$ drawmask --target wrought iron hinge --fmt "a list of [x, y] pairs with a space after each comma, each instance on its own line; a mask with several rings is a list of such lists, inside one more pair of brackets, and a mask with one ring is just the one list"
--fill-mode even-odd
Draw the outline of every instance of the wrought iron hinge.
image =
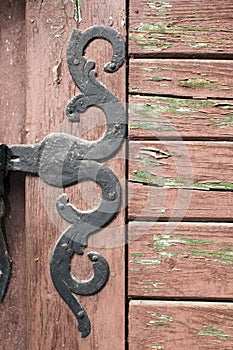
[[[81, 92], [69, 101], [66, 110], [66, 115], [70, 122], [79, 122], [82, 113], [90, 107], [94, 106], [101, 109], [105, 113], [107, 127], [104, 135], [100, 140], [89, 142], [65, 133], [51, 133], [38, 144], [30, 145], [18, 145], [12, 146], [0, 145], [0, 217], [4, 217], [4, 204], [3, 200], [4, 192], [3, 178], [6, 171], [22, 171], [37, 174], [49, 185], [62, 188], [86, 180], [91, 180], [97, 183], [102, 189], [102, 199], [98, 208], [92, 211], [82, 212], [69, 203], [68, 197], [64, 194], [57, 199], [57, 210], [61, 217], [71, 225], [61, 236], [55, 246], [50, 263], [51, 276], [55, 287], [60, 295], [70, 308], [78, 321], [78, 328], [84, 338], [89, 335], [91, 328], [90, 321], [86, 311], [74, 294], [87, 296], [99, 292], [106, 284], [109, 274], [109, 265], [105, 258], [97, 252], [88, 252], [88, 257], [92, 263], [94, 272], [93, 277], [87, 281], [81, 281], [74, 278], [70, 272], [70, 264], [74, 254], [82, 255], [88, 244], [88, 237], [100, 230], [110, 222], [119, 210], [121, 199], [121, 190], [119, 181], [114, 174], [103, 162], [114, 156], [120, 148], [125, 137], [126, 123], [124, 107], [115, 95], [97, 80], [94, 69], [95, 63], [86, 59], [84, 53], [86, 46], [93, 40], [102, 38], [110, 42], [113, 48], [113, 55], [111, 61], [104, 66], [104, 70], [109, 73], [116, 72], [124, 63], [125, 50], [123, 40], [119, 33], [112, 28], [103, 26], [94, 26], [82, 32], [75, 29], [71, 36], [67, 51], [68, 66], [73, 80]], [[10, 276], [10, 262], [2, 232], [0, 229], [0, 301], [2, 301]]]

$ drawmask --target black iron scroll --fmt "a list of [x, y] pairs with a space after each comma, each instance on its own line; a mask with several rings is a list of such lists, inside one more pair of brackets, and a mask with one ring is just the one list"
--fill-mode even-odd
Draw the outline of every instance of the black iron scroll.
[[88, 244], [88, 237], [99, 231], [109, 223], [119, 210], [121, 199], [121, 190], [119, 181], [112, 171], [106, 166], [102, 162], [113, 157], [120, 148], [125, 137], [126, 125], [125, 111], [123, 106], [116, 96], [96, 79], [95, 63], [86, 59], [84, 55], [84, 50], [90, 42], [96, 39], [104, 39], [110, 42], [113, 48], [113, 55], [111, 61], [104, 66], [104, 70], [109, 73], [116, 72], [124, 63], [125, 50], [123, 40], [119, 33], [112, 28], [103, 26], [94, 26], [83, 32], [77, 30], [73, 31], [67, 50], [68, 66], [73, 79], [81, 93], [70, 100], [66, 109], [66, 115], [71, 123], [79, 121], [83, 113], [93, 106], [102, 110], [106, 118], [106, 131], [102, 138], [96, 141], [88, 141], [63, 133], [50, 133], [40, 144], [30, 145], [18, 145], [9, 147], [7, 151], [7, 170], [15, 170], [36, 173], [48, 184], [58, 187], [64, 187], [87, 180], [91, 180], [97, 183], [102, 189], [102, 198], [99, 207], [92, 211], [82, 212], [69, 203], [68, 197], [64, 194], [59, 197], [56, 204], [59, 215], [71, 225], [61, 236], [55, 246], [51, 259], [50, 266], [51, 276], [55, 287], [60, 295], [73, 312], [78, 322], [78, 328], [84, 338], [89, 335], [91, 326], [87, 313], [74, 294], [87, 296], [99, 292], [106, 284], [109, 274], [109, 265], [103, 256], [96, 252], [89, 252], [88, 256], [93, 266], [93, 277], [89, 280], [81, 281], [72, 276], [70, 270], [71, 261], [74, 254], [82, 255]]

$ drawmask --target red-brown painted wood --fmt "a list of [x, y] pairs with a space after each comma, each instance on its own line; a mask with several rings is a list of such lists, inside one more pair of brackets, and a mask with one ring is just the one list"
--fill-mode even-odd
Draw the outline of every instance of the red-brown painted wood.
[[233, 104], [231, 100], [218, 100], [175, 98], [133, 95], [129, 100], [129, 137], [132, 139], [175, 139], [179, 138], [186, 139], [216, 139], [233, 140], [233, 127], [232, 122]]
[[129, 253], [128, 257], [129, 261], [129, 297], [169, 298], [170, 297], [192, 299], [231, 299], [233, 296], [232, 285], [233, 272], [232, 268], [233, 250], [233, 242], [232, 237], [233, 225], [224, 223], [162, 223], [140, 222], [133, 222], [129, 224]]
[[232, 303], [215, 303], [193, 302], [187, 302], [145, 301], [139, 301], [130, 301], [129, 324], [129, 350], [136, 350], [141, 349], [172, 350], [188, 349], [197, 350], [217, 350], [221, 349], [228, 350], [232, 350], [232, 346], [233, 328], [232, 330], [233, 319], [232, 315], [233, 309]]
[[233, 215], [232, 211], [233, 201], [233, 192], [229, 191], [220, 191], [197, 190], [171, 188], [151, 186], [134, 183], [129, 183], [129, 219], [132, 220], [136, 219], [151, 220], [178, 220], [213, 221], [232, 221]]
[[[27, 258], [28, 280], [28, 305], [30, 311], [28, 317], [28, 349], [83, 349], [81, 348], [123, 350], [125, 340], [124, 331], [125, 327], [124, 272], [124, 211], [104, 230], [88, 241], [91, 247], [86, 251], [95, 250], [103, 254], [110, 264], [110, 278], [105, 288], [98, 294], [91, 297], [78, 297], [86, 309], [90, 318], [92, 326], [92, 332], [88, 338], [82, 340], [77, 329], [76, 319], [57, 293], [51, 282], [49, 268], [49, 263], [52, 250], [59, 236], [67, 225], [57, 215], [55, 207], [56, 200], [61, 191], [45, 185], [36, 178], [28, 177], [26, 184]], [[125, 13], [123, 1], [115, 3], [108, 1], [103, 2], [97, 0], [93, 2], [82, 2], [81, 10], [82, 22], [78, 26], [73, 19], [73, 6], [71, 1], [66, 3], [64, 9], [61, 3], [46, 1], [42, 3], [27, 1], [27, 61], [28, 75], [27, 98], [27, 143], [39, 142], [46, 134], [55, 130], [63, 131], [91, 139], [100, 136], [103, 129], [104, 120], [103, 113], [97, 113], [92, 110], [81, 118], [81, 123], [71, 126], [66, 120], [64, 112], [68, 100], [78, 93], [68, 72], [66, 61], [66, 49], [73, 27], [77, 26], [80, 30], [84, 30], [95, 24], [106, 24], [113, 23], [114, 27], [124, 33], [123, 21]], [[101, 40], [92, 43], [86, 54], [89, 58], [97, 61], [97, 70], [99, 79], [104, 83], [124, 102], [125, 96], [124, 67], [112, 77], [102, 73], [103, 65], [110, 60], [112, 50], [110, 44]], [[98, 194], [88, 183], [88, 187], [79, 185], [66, 190], [72, 203], [79, 208], [91, 207], [95, 204]], [[90, 277], [91, 268], [86, 255], [76, 258], [72, 262], [72, 271], [74, 275], [81, 279]], [[124, 179], [125, 168], [124, 161], [124, 150], [107, 163], [120, 179]]]
[[175, 55], [179, 54], [206, 55], [216, 54], [223, 55], [227, 53], [232, 53], [232, 17], [233, 5], [231, 0], [227, 0], [223, 3], [216, 0], [211, 1], [205, 0], [200, 1], [196, 0], [193, 1], [185, 0], [153, 1], [143, 0], [139, 1], [135, 0], [130, 0], [129, 34], [130, 38], [129, 45], [129, 50], [131, 54], [140, 54], [144, 55], [149, 54]]
[[[11, 174], [6, 180], [6, 202], [5, 234], [12, 263], [12, 273], [8, 289], [3, 302], [0, 306], [0, 350], [13, 349], [26, 350], [26, 316], [27, 304], [26, 277], [25, 272], [26, 268], [25, 255], [24, 211], [24, 176], [20, 174]], [[0, 59], [0, 84], [1, 96], [0, 100], [1, 114], [0, 142], [8, 144], [24, 142], [25, 94], [25, 32], [24, 9], [24, 1], [14, 0], [16, 1], [2, 1], [0, 8], [0, 40], [1, 44]]]
[[232, 143], [224, 142], [198, 142], [150, 141], [146, 142], [138, 141], [131, 141], [129, 148], [129, 178], [130, 182], [129, 191], [130, 195], [129, 200], [129, 215], [131, 219], [140, 218], [147, 218], [164, 220], [170, 218], [176, 219], [215, 220], [223, 220], [232, 221], [233, 214], [231, 205], [233, 200], [232, 167]]
[[213, 98], [220, 97], [225, 99], [233, 97], [233, 79], [232, 75], [233, 61], [216, 60], [212, 60], [162, 59], [131, 59], [130, 62], [129, 87], [130, 92], [139, 94], [144, 93], [181, 96], [204, 98], [211, 97]]
[[223, 142], [167, 141], [131, 141], [129, 144], [129, 180], [141, 183], [145, 183], [162, 187], [171, 188], [185, 188], [207, 190], [218, 190], [233, 191], [233, 142]]

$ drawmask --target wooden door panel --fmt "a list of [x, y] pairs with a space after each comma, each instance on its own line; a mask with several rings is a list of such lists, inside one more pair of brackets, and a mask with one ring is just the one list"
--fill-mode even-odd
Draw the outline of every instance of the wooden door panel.
[[[210, 140], [232, 140], [233, 134], [232, 117], [233, 105], [231, 100], [213, 100], [202, 98], [199, 99], [187, 98], [163, 97], [150, 95], [151, 96], [131, 95], [129, 101], [129, 133], [130, 139], [144, 140], [149, 139], [188, 139], [197, 140], [201, 139]], [[171, 92], [173, 91], [171, 86]]]
[[[94, 349], [124, 349], [124, 210], [113, 223], [89, 241], [89, 251], [97, 251], [106, 258], [110, 266], [110, 277], [106, 286], [99, 294], [88, 297], [78, 297], [88, 313], [92, 327], [92, 331], [89, 337], [82, 339], [77, 329], [76, 319], [57, 293], [51, 283], [49, 268], [50, 257], [55, 243], [67, 225], [58, 218], [55, 207], [56, 198], [61, 192], [43, 184], [37, 178], [28, 177], [26, 184], [26, 226], [28, 250], [27, 256], [28, 274], [31, 278], [28, 284], [28, 303], [34, 312], [30, 314], [29, 335], [29, 349], [60, 349], [64, 347], [70, 349], [84, 347]], [[72, 19], [74, 10], [71, 1], [64, 7], [55, 2], [43, 2], [41, 9], [39, 3], [27, 2], [27, 12], [28, 34], [27, 38], [28, 52], [27, 58], [28, 72], [27, 118], [26, 123], [28, 129], [27, 138], [28, 143], [37, 142], [50, 132], [58, 130], [83, 137], [83, 133], [87, 134], [89, 139], [96, 138], [95, 122], [100, 130], [103, 130], [103, 116], [93, 120], [93, 111], [81, 117], [81, 129], [77, 123], [71, 126], [66, 120], [64, 112], [68, 100], [78, 92], [68, 72], [66, 60], [66, 49], [73, 26], [83, 31], [93, 25], [107, 24], [113, 10], [110, 1], [83, 2], [81, 8], [82, 23], [78, 24]], [[112, 53], [112, 47], [103, 40], [99, 40], [87, 49], [87, 57], [97, 62], [97, 71], [99, 80], [107, 85], [123, 102], [125, 98], [124, 88], [124, 69], [112, 76], [102, 73], [104, 64], [109, 61]], [[78, 278], [89, 278], [91, 266], [86, 255], [76, 259], [76, 264], [72, 262], [72, 270]], [[71, 202], [78, 208], [85, 199], [80, 200], [80, 192], [85, 197], [85, 189], [75, 186], [66, 190]], [[114, 9], [114, 28], [124, 32], [120, 25], [120, 18], [124, 11], [124, 4], [120, 0]], [[119, 178], [124, 177], [124, 163], [111, 159], [108, 164]], [[120, 153], [116, 157], [124, 159], [124, 150]], [[86, 123], [86, 129], [82, 129]]]
[[[19, 191], [16, 195], [10, 194], [11, 211], [13, 223], [8, 219], [6, 223], [6, 230], [12, 229], [11, 235], [7, 232], [10, 249], [13, 257], [13, 274], [5, 300], [1, 307], [1, 315], [0, 350], [16, 348], [20, 350], [43, 349], [80, 349], [84, 347], [95, 349], [125, 349], [125, 261], [124, 252], [125, 234], [124, 201], [125, 155], [123, 146], [121, 151], [106, 164], [111, 168], [122, 183], [122, 210], [108, 227], [89, 240], [89, 251], [98, 251], [108, 260], [110, 267], [110, 275], [108, 283], [98, 295], [80, 298], [90, 317], [92, 327], [91, 336], [82, 340], [77, 327], [77, 320], [59, 296], [51, 282], [49, 267], [51, 254], [58, 238], [68, 225], [59, 217], [56, 210], [56, 199], [63, 191], [47, 185], [35, 176], [27, 176], [24, 200], [24, 177], [11, 174], [10, 190]], [[97, 1], [93, 2], [83, 2], [80, 11], [80, 23], [74, 20], [75, 11], [73, 1], [25, 1], [7, 2], [1, 10], [1, 28], [3, 23], [5, 27], [1, 34], [1, 38], [4, 49], [1, 59], [4, 63], [1, 67], [2, 76], [1, 85], [4, 95], [1, 104], [4, 122], [1, 131], [3, 136], [1, 142], [11, 143], [38, 143], [48, 134], [54, 131], [60, 131], [89, 139], [99, 139], [105, 130], [105, 114], [99, 110], [92, 108], [81, 119], [80, 124], [72, 125], [66, 120], [65, 111], [67, 103], [78, 91], [69, 73], [66, 61], [66, 50], [73, 27], [84, 31], [92, 25], [112, 25], [125, 36], [125, 27], [123, 23], [125, 13], [124, 2]], [[104, 40], [96, 40], [85, 50], [88, 58], [97, 62], [96, 68], [99, 79], [124, 103], [125, 99], [125, 67], [112, 76], [103, 72], [103, 67], [111, 58], [112, 46]], [[66, 189], [71, 203], [83, 210], [93, 208], [101, 197], [99, 190], [87, 183]], [[87, 256], [73, 258], [71, 269], [73, 274], [81, 279], [90, 278], [93, 270]], [[22, 230], [21, 221], [26, 220], [25, 236]], [[25, 204], [25, 214], [23, 210]]]
[[197, 97], [201, 99], [206, 98], [224, 98], [222, 99], [232, 98], [233, 94], [233, 79], [232, 74], [233, 60], [201, 60], [179, 59], [131, 59], [130, 64], [129, 89], [131, 93], [138, 94], [143, 93], [159, 95], [173, 95], [179, 97]]
[[128, 257], [129, 261], [129, 297], [168, 298], [203, 299], [231, 299], [233, 294], [232, 285], [232, 267], [233, 245], [232, 239], [233, 231], [233, 225], [224, 223], [186, 223], [170, 222], [166, 223], [138, 222], [132, 222], [129, 226], [129, 253]]
[[149, 301], [139, 300], [130, 302], [129, 321], [129, 332], [130, 336], [129, 343], [129, 350], [148, 349], [165, 350], [181, 349], [204, 350], [216, 350], [221, 349], [228, 350], [232, 349], [232, 335], [233, 337], [232, 326], [233, 321], [232, 314], [232, 303], [218, 303], [163, 301]]
[[[1, 113], [0, 142], [9, 144], [20, 143], [24, 141], [25, 134], [24, 129], [24, 122], [26, 105], [25, 100], [25, 43], [24, 39], [25, 33], [25, 5], [24, 1], [18, 0], [13, 1], [2, 1], [0, 8], [0, 40], [1, 44], [0, 59], [0, 84], [1, 96], [0, 101]], [[7, 295], [0, 307], [0, 322], [1, 326], [0, 335], [0, 349], [26, 349], [26, 322], [22, 322], [26, 319], [27, 304], [26, 299], [26, 277], [25, 242], [24, 219], [25, 215], [24, 208], [24, 174], [9, 174], [6, 178], [6, 201], [5, 234], [9, 252], [12, 262], [12, 272]]]
[[191, 2], [186, 0], [153, 1], [141, 0], [140, 2], [136, 0], [130, 0], [130, 23], [129, 28], [130, 38], [129, 45], [131, 54], [143, 55], [152, 54], [157, 54], [166, 55], [164, 54], [177, 55], [192, 54], [196, 55], [219, 54], [223, 55], [228, 53], [232, 53], [232, 39], [231, 34], [233, 5], [231, 0], [226, 0], [223, 7], [222, 3], [216, 0], [210, 2], [207, 0], [195, 0]]

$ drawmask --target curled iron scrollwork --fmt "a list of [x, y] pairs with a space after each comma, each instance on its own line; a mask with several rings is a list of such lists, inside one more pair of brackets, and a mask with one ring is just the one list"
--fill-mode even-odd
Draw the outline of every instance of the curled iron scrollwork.
[[[97, 80], [95, 71], [93, 69], [95, 65], [93, 61], [88, 61], [83, 54], [87, 45], [95, 39], [100, 38], [108, 40], [113, 45], [113, 54], [111, 62], [107, 63], [103, 69], [107, 72], [112, 73], [118, 70], [124, 61], [124, 43], [118, 32], [111, 28], [100, 26], [95, 26], [83, 32], [74, 29], [67, 50], [68, 64], [70, 72], [75, 83], [82, 92], [69, 101], [66, 110], [67, 117], [72, 122], [79, 122], [82, 113], [90, 107], [94, 106], [101, 109], [106, 116], [107, 128], [105, 134], [100, 140], [89, 142], [74, 138], [62, 138], [62, 145], [69, 148], [63, 167], [62, 178], [63, 186], [87, 180], [91, 180], [97, 183], [102, 189], [102, 199], [98, 208], [90, 212], [81, 212], [69, 203], [66, 194], [57, 199], [57, 209], [60, 216], [71, 224], [62, 235], [55, 246], [51, 260], [50, 267], [52, 279], [57, 291], [73, 312], [78, 321], [78, 329], [82, 333], [82, 337], [86, 337], [90, 332], [91, 327], [89, 317], [81, 304], [73, 294], [84, 295], [91, 295], [100, 291], [106, 284], [109, 274], [109, 267], [105, 258], [95, 251], [87, 254], [93, 265], [94, 274], [90, 280], [80, 281], [74, 278], [70, 272], [71, 260], [74, 254], [83, 255], [83, 250], [87, 245], [89, 235], [95, 233], [105, 226], [116, 214], [119, 208], [121, 199], [121, 191], [118, 179], [108, 167], [100, 163], [114, 156], [121, 146], [125, 136], [125, 111], [123, 106], [114, 94]], [[54, 150], [54, 143], [58, 144], [62, 135], [55, 134], [47, 136], [46, 144], [47, 149], [43, 154], [47, 158], [49, 150]], [[41, 175], [53, 172], [48, 169], [44, 172], [43, 167], [45, 163], [42, 157], [40, 167]], [[50, 179], [46, 176], [45, 181], [54, 185], [54, 176]]]

